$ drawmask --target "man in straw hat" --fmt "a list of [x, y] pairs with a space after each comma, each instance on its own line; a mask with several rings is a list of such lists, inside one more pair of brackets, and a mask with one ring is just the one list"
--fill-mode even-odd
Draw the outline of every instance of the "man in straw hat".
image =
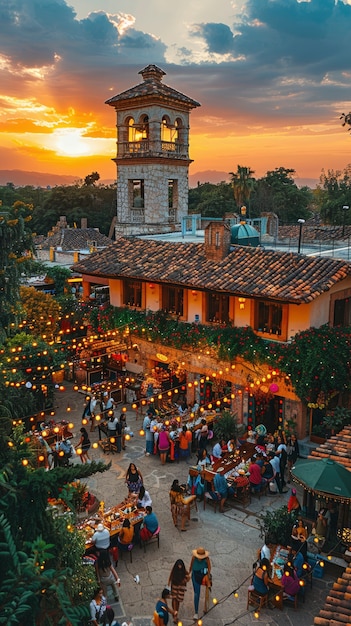
[[191, 575], [194, 592], [194, 608], [195, 610], [194, 619], [198, 619], [198, 614], [201, 586], [203, 584], [209, 587], [211, 586], [211, 563], [209, 557], [209, 552], [202, 547], [199, 547], [192, 551], [192, 557], [189, 569]]

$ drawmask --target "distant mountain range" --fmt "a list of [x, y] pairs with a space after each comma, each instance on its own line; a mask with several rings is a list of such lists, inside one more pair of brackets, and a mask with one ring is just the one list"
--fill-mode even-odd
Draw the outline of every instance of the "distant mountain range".
[[[20, 187], [28, 185], [36, 187], [48, 188], [63, 185], [71, 185], [78, 181], [82, 180], [80, 176], [61, 175], [57, 174], [25, 171], [19, 170], [0, 170], [0, 185], [5, 185], [12, 182], [16, 187]], [[206, 171], [197, 172], [189, 176], [189, 187], [194, 188], [199, 184], [207, 183], [217, 184], [221, 182], [229, 182], [229, 176], [228, 172], [212, 170], [204, 170]], [[318, 179], [306, 178], [295, 178], [296, 184], [300, 187], [307, 186], [313, 189], [318, 185]], [[113, 184], [115, 181], [111, 179], [102, 179], [98, 182], [105, 185]]]

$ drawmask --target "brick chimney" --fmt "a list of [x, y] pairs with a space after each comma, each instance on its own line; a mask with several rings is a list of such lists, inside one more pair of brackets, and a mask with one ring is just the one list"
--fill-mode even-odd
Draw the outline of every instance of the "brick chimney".
[[230, 251], [231, 235], [231, 230], [229, 224], [225, 222], [210, 222], [205, 230], [205, 254], [208, 260], [219, 261], [226, 257]]
[[81, 218], [81, 229], [87, 229], [88, 226], [87, 222], [87, 218], [85, 217], [86, 218]]

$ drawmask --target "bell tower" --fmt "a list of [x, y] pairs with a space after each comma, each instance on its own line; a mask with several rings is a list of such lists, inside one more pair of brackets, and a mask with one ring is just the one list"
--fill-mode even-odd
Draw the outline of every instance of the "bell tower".
[[192, 109], [201, 105], [196, 101], [168, 86], [162, 82], [165, 72], [155, 65], [149, 65], [140, 71], [143, 82], [107, 100], [105, 103], [115, 108], [117, 115], [117, 156], [114, 160], [117, 166], [117, 212], [116, 235], [134, 235], [164, 233], [181, 230], [181, 217], [188, 215], [188, 173], [190, 161], [189, 156], [189, 116]]

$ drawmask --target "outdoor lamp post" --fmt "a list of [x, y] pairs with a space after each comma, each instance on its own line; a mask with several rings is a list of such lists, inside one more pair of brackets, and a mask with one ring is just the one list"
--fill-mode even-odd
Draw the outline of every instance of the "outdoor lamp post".
[[300, 218], [299, 220], [298, 218], [299, 230], [298, 248], [298, 253], [300, 254], [301, 249], [302, 233], [302, 228], [305, 221], [304, 219]]
[[345, 205], [341, 208], [343, 208], [343, 221], [342, 236], [344, 236], [345, 230], [345, 225], [346, 211], [349, 210], [349, 206], [347, 205]]

